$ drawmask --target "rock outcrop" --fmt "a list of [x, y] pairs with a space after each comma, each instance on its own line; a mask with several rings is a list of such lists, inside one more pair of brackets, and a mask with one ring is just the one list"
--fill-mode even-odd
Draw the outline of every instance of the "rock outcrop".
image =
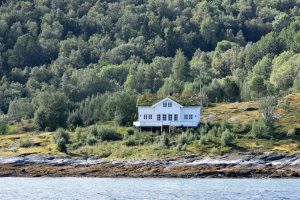
[[43, 176], [48, 177], [74, 176], [78, 177], [82, 176], [91, 177], [187, 177], [214, 177], [218, 178], [223, 177], [252, 177], [256, 178], [271, 177], [300, 177], [300, 154], [287, 155], [278, 153], [273, 153], [248, 152], [235, 155], [227, 155], [216, 157], [203, 157], [196, 155], [192, 155], [180, 157], [157, 160], [121, 161], [115, 161], [109, 162], [102, 159], [66, 158], [62, 158], [45, 155], [34, 155], [7, 157], [0, 157], [0, 176], [37, 177]]

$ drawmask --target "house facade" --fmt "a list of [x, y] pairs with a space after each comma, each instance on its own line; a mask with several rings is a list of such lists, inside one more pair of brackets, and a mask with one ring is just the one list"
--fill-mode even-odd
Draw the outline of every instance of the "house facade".
[[198, 105], [183, 105], [168, 97], [167, 97], [157, 102], [152, 105], [138, 105], [138, 120], [133, 123], [134, 126], [143, 128], [144, 127], [162, 127], [166, 126], [171, 127], [196, 127], [199, 125], [201, 117], [200, 110], [201, 112], [201, 107]]

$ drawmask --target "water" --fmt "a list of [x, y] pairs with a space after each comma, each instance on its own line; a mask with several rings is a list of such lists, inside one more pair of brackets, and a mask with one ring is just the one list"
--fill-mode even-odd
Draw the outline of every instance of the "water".
[[122, 178], [118, 179], [114, 178], [0, 178], [0, 200], [23, 200], [33, 199], [44, 200], [48, 199], [63, 200], [67, 200], [86, 199], [91, 200], [95, 199], [99, 200], [104, 199], [160, 199], [173, 199], [177, 200], [182, 199], [226, 199], [230, 200], [237, 199], [245, 200], [250, 199], [264, 200], [289, 199], [300, 199], [300, 179], [166, 179], [150, 179]]

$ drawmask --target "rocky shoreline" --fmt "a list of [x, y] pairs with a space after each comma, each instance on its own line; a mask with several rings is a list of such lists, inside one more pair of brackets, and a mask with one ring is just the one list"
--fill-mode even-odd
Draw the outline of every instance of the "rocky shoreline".
[[55, 157], [48, 155], [35, 155], [4, 157], [0, 157], [0, 177], [170, 177], [193, 178], [255, 178], [285, 178], [300, 177], [300, 154], [294, 154], [290, 155], [273, 152], [271, 153], [249, 152], [236, 155], [227, 155], [215, 157], [202, 157], [198, 155], [192, 155], [161, 160], [119, 161], [113, 161], [109, 162], [102, 159], [66, 158]]

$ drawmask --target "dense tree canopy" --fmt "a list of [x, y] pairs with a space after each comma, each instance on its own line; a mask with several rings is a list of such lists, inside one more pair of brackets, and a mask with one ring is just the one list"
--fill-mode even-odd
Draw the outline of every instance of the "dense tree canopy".
[[[80, 0], [76, 1], [66, 0], [9, 0], [0, 2], [0, 110], [5, 113], [9, 112], [11, 117], [16, 119], [32, 117], [33, 108], [37, 110], [34, 115], [40, 128], [54, 128], [67, 126], [68, 122], [74, 125], [90, 124], [100, 120], [113, 120], [121, 124], [127, 124], [134, 119], [134, 104], [136, 95], [143, 93], [199, 93], [199, 85], [202, 84], [205, 99], [210, 102], [245, 100], [255, 99], [266, 95], [283, 94], [300, 89], [300, 63], [299, 59], [300, 49], [300, 2], [296, 0], [180, 0], [120, 0], [116, 1], [96, 0]], [[54, 125], [50, 119], [59, 113]], [[27, 108], [17, 112], [23, 104]], [[123, 103], [127, 105], [117, 105]]]

